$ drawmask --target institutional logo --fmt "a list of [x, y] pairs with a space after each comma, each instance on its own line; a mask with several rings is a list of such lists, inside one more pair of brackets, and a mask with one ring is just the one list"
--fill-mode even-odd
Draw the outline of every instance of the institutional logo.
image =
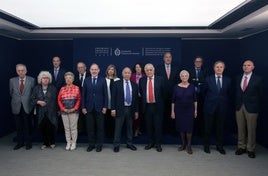
[[119, 48], [116, 48], [114, 52], [114, 53], [116, 56], [120, 56], [121, 52]]

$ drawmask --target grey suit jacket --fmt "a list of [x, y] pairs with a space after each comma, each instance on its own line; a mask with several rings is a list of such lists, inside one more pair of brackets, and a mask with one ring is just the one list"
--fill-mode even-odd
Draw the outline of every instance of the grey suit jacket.
[[14, 77], [9, 80], [9, 86], [11, 99], [11, 103], [12, 113], [16, 115], [20, 113], [21, 105], [23, 105], [24, 110], [26, 113], [30, 113], [33, 107], [30, 100], [33, 88], [34, 88], [35, 83], [34, 78], [30, 77], [31, 76], [26, 76], [26, 79], [24, 85], [24, 89], [22, 93], [20, 92], [19, 87], [19, 77]]

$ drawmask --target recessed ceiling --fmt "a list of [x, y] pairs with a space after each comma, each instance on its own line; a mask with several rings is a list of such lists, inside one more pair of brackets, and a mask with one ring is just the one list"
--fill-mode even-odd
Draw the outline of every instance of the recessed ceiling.
[[268, 0], [167, 0], [163, 1], [149, 0], [78, 0], [74, 1], [70, 0], [29, 0], [25, 1], [19, 0], [0, 0], [0, 35], [20, 39], [71, 39], [81, 37], [96, 37], [109, 36], [116, 37], [120, 36], [135, 37], [137, 36], [195, 38], [195, 39], [208, 38], [214, 39], [219, 38], [241, 38], [255, 34], [268, 29]]
[[25, 1], [19, 0], [2, 0], [0, 3], [1, 10], [41, 28], [76, 27], [165, 27], [174, 26], [178, 27], [183, 26], [208, 26], [212, 23], [238, 6], [242, 4], [245, 0], [173, 0], [155, 1], [157, 0], [74, 0], [29, 0]]

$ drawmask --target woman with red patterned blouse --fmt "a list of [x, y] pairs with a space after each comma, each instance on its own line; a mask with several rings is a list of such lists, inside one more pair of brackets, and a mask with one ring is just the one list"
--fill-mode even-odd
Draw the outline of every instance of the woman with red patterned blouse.
[[78, 134], [77, 125], [79, 114], [79, 110], [81, 102], [81, 94], [78, 86], [77, 86], [73, 84], [74, 78], [74, 74], [71, 72], [66, 72], [64, 76], [65, 78], [66, 85], [61, 88], [58, 95], [58, 104], [60, 109], [65, 132], [66, 142], [67, 140], [66, 150], [75, 150], [76, 148], [76, 143]]

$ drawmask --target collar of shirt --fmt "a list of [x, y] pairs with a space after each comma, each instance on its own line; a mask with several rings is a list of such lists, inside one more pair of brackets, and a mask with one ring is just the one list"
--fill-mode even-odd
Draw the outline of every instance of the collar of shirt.
[[[151, 78], [153, 81], [154, 79], [154, 74]], [[147, 76], [147, 80], [151, 79], [148, 77]]]
[[216, 75], [215, 73], [215, 76], [216, 80], [219, 76], [220, 79], [222, 79], [223, 75]]
[[130, 80], [127, 80], [123, 79], [125, 85], [127, 82], [130, 83]]
[[245, 76], [247, 76], [247, 80], [249, 80], [251, 78], [252, 74], [252, 72], [246, 75], [244, 72], [243, 77], [244, 80]]

